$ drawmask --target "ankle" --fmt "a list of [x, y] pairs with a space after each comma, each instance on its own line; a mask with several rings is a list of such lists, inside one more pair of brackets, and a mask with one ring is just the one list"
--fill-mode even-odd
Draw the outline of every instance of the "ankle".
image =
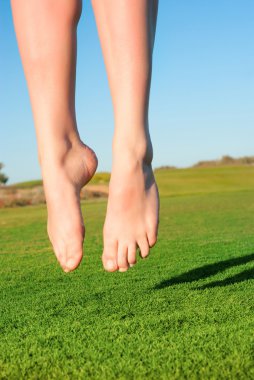
[[127, 137], [127, 136], [120, 138], [120, 136], [115, 136], [113, 143], [113, 159], [117, 161], [125, 161], [138, 163], [147, 165], [151, 165], [153, 157], [153, 150], [151, 140], [149, 135], [146, 137], [143, 136], [139, 138], [137, 136], [133, 136]]
[[56, 163], [60, 164], [64, 162], [69, 152], [80, 148], [83, 144], [80, 139], [78, 135], [73, 133], [74, 134], [63, 134], [58, 136], [54, 136], [54, 138], [48, 138], [45, 144], [39, 143], [38, 156], [40, 167], [48, 163], [51, 164]]

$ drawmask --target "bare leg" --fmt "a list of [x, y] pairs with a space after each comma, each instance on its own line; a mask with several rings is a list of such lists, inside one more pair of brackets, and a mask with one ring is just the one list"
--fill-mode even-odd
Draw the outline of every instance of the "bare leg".
[[82, 4], [80, 0], [11, 0], [12, 11], [19, 48], [28, 85], [35, 123], [38, 145], [39, 159], [41, 167], [48, 210], [48, 232], [58, 260], [65, 271], [74, 270], [79, 264], [82, 257], [82, 248], [84, 236], [84, 227], [80, 207], [80, 200], [79, 196], [81, 187], [89, 181], [96, 170], [97, 160], [93, 151], [81, 142], [77, 129], [75, 113], [76, 40], [76, 29], [81, 12]]
[[124, 271], [136, 262], [136, 247], [140, 248], [141, 256], [146, 257], [149, 252], [149, 248], [155, 244], [157, 236], [159, 205], [158, 193], [151, 166], [152, 156], [152, 147], [149, 133], [148, 118], [148, 111], [153, 49], [157, 16], [158, 0], [92, 0], [95, 15], [109, 80], [114, 109], [115, 123], [115, 131], [113, 145], [113, 164], [107, 212], [104, 228], [104, 242], [103, 263], [106, 270], [111, 271], [119, 270]]

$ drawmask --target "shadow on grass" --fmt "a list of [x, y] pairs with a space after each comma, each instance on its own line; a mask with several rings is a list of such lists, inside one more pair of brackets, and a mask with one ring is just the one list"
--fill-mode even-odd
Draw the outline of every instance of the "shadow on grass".
[[[171, 286], [184, 283], [189, 283], [203, 279], [208, 278], [224, 271], [232, 267], [242, 265], [254, 261], [254, 253], [248, 255], [230, 259], [211, 264], [205, 265], [201, 267], [194, 269], [180, 275], [163, 281], [156, 285], [153, 289], [158, 290]], [[215, 281], [209, 284], [196, 288], [197, 289], [201, 289], [210, 288], [218, 286], [224, 286], [232, 284], [241, 282], [249, 279], [253, 279], [254, 275], [253, 270], [246, 270], [238, 274], [229, 278], [219, 281]]]
[[248, 270], [242, 271], [242, 272], [231, 277], [227, 278], [223, 280], [218, 281], [214, 281], [208, 284], [195, 288], [195, 289], [199, 290], [211, 288], [216, 287], [221, 287], [238, 283], [242, 282], [247, 280], [254, 279], [254, 270], [253, 268]]

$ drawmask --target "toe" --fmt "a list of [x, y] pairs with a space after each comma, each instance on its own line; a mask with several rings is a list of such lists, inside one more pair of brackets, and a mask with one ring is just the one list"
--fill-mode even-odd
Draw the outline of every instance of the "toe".
[[146, 238], [145, 238], [138, 240], [138, 245], [140, 250], [140, 254], [142, 258], [146, 258], [149, 254], [149, 246], [148, 242]]
[[156, 231], [151, 231], [153, 232], [148, 232], [147, 234], [147, 238], [149, 245], [149, 247], [153, 247], [156, 244], [157, 240], [157, 235]]
[[118, 269], [117, 260], [117, 242], [112, 242], [114, 243], [109, 243], [105, 244], [104, 250], [103, 252], [102, 259], [103, 265], [105, 270], [109, 272], [113, 272], [117, 270]]
[[71, 258], [68, 259], [64, 265], [62, 265], [63, 270], [67, 273], [68, 272], [70, 272], [76, 269], [79, 265], [81, 261], [82, 257], [82, 255], [78, 254], [75, 257]]
[[57, 245], [53, 245], [53, 248], [58, 261], [64, 272], [70, 272], [76, 269], [79, 265], [82, 259], [83, 255], [83, 246], [80, 242], [78, 243], [75, 242], [75, 244], [71, 244], [67, 247], [66, 244]]
[[119, 243], [118, 246], [118, 250], [117, 261], [119, 269], [119, 271], [123, 272], [127, 270], [129, 268], [128, 257], [128, 250], [127, 245]]
[[135, 243], [128, 245], [128, 262], [130, 266], [134, 266], [132, 265], [136, 264], [136, 250], [137, 248]]

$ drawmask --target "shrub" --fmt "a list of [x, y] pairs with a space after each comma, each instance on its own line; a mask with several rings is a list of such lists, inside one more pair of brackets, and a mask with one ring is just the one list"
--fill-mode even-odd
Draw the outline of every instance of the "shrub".
[[4, 166], [1, 162], [0, 164], [0, 185], [2, 184], [6, 184], [8, 180], [8, 177], [3, 173], [1, 171]]

